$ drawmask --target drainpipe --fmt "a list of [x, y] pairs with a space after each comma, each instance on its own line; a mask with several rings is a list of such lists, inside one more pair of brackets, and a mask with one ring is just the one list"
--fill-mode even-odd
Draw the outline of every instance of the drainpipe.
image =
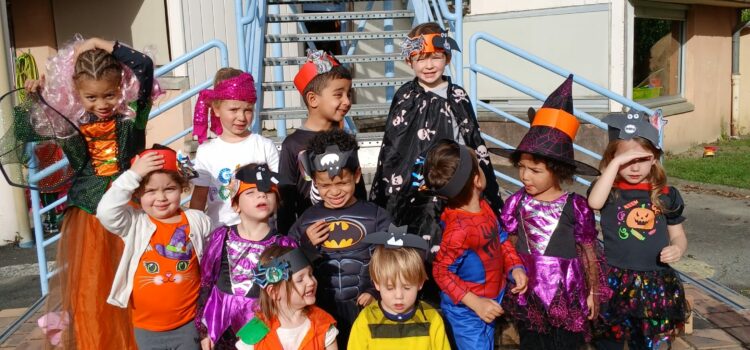
[[[732, 74], [731, 78], [732, 94], [732, 103], [730, 118], [730, 137], [734, 137], [739, 136], [738, 124], [739, 118], [740, 80], [741, 76], [739, 67], [740, 63], [740, 34], [743, 29], [750, 27], [750, 21], [742, 23], [742, 21], [733, 32], [732, 41]], [[741, 16], [741, 11], [737, 13]]]

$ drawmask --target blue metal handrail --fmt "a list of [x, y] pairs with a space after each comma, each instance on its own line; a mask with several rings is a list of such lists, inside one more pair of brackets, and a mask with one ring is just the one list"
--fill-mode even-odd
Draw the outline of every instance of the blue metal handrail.
[[[42, 208], [39, 191], [31, 189], [30, 194], [32, 214], [32, 219], [34, 223], [34, 235], [40, 275], [40, 286], [42, 295], [46, 295], [49, 290], [48, 280], [54, 275], [57, 270], [49, 272], [47, 268], [45, 248], [60, 239], [61, 232], [45, 240], [43, 234], [43, 228], [41, 220], [41, 216], [67, 201], [67, 195]], [[228, 52], [226, 44], [218, 40], [212, 40], [159, 68], [154, 71], [155, 77], [160, 77], [173, 70], [177, 67], [214, 48], [219, 49], [221, 66], [226, 68], [229, 64], [228, 59]], [[33, 188], [40, 181], [66, 166], [68, 162], [67, 157], [43, 169], [37, 171], [37, 160], [33, 151], [33, 145], [29, 144], [27, 153], [31, 155], [29, 163], [29, 183]], [[211, 86], [212, 80], [210, 79], [184, 92], [160, 106], [150, 111], [149, 120], [196, 95], [202, 90]], [[192, 132], [194, 128], [190, 127], [165, 140], [161, 144], [166, 145], [170, 144]]]
[[[477, 45], [480, 40], [511, 53], [531, 63], [546, 69], [565, 78], [573, 73], [484, 32], [476, 32], [470, 39], [469, 48], [470, 100], [475, 110], [480, 107], [495, 113], [504, 118], [527, 128], [531, 127], [529, 123], [478, 99], [477, 87], [478, 75], [479, 73], [534, 98], [541, 101], [545, 100], [547, 96], [487, 67], [477, 63]], [[575, 74], [572, 81], [584, 87], [634, 110], [642, 111], [651, 115], [657, 115], [661, 121], [660, 111], [652, 110], [596, 84]], [[606, 131], [607, 125], [597, 118], [575, 108], [573, 113], [579, 118]], [[574, 143], [575, 149], [596, 159], [601, 159], [601, 155]], [[505, 148], [515, 148], [510, 145], [486, 134], [482, 134], [484, 139]], [[521, 182], [511, 177], [496, 171], [497, 176], [516, 185], [522, 186]], [[573, 177], [576, 181], [585, 185], [590, 185], [589, 181], [579, 177]]]

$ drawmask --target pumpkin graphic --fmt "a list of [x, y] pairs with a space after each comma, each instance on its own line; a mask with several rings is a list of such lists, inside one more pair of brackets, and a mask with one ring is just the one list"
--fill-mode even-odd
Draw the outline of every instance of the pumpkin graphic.
[[359, 242], [364, 238], [365, 232], [364, 226], [360, 223], [358, 221], [347, 218], [341, 218], [329, 221], [328, 224], [329, 235], [327, 240], [322, 243], [322, 249], [332, 251], [350, 248]]
[[642, 207], [633, 208], [628, 214], [626, 221], [627, 226], [633, 229], [646, 230], [650, 230], [654, 227], [655, 221], [655, 213], [651, 209], [645, 208], [645, 205], [641, 206]]

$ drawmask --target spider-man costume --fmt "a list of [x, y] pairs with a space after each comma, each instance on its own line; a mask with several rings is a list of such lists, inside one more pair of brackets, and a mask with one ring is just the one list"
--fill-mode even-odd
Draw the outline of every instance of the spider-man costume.
[[484, 323], [476, 313], [461, 302], [464, 296], [469, 292], [483, 298], [496, 299], [499, 303], [503, 296], [506, 278], [514, 268], [522, 268], [523, 264], [513, 246], [507, 239], [507, 233], [500, 231], [497, 219], [488, 203], [482, 199], [480, 203], [481, 211], [477, 213], [468, 212], [460, 209], [446, 208], [441, 218], [445, 225], [443, 237], [433, 268], [433, 276], [441, 291], [441, 307], [454, 336], [458, 349], [494, 349], [494, 323]]

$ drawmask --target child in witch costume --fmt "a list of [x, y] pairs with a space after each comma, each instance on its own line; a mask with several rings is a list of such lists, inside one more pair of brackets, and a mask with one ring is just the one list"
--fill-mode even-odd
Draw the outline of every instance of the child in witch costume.
[[[233, 207], [230, 186], [233, 172], [240, 166], [252, 163], [259, 164], [267, 164], [271, 171], [278, 171], [279, 155], [274, 143], [269, 139], [257, 134], [251, 133], [249, 129], [253, 119], [254, 104], [257, 100], [254, 79], [250, 74], [231, 68], [221, 68], [215, 75], [214, 88], [201, 91], [195, 108], [193, 133], [200, 144], [196, 153], [195, 168], [199, 176], [191, 182], [195, 185], [189, 206], [194, 209], [205, 210], [212, 220], [213, 228], [236, 225], [240, 222], [240, 217]], [[210, 128], [218, 137], [206, 143], [210, 120]], [[209, 108], [211, 112], [209, 119]]]
[[336, 320], [329, 314], [315, 305], [317, 284], [309, 259], [303, 250], [273, 245], [267, 248], [261, 256], [258, 264], [253, 271], [253, 283], [261, 287], [260, 309], [256, 317], [242, 328], [238, 333], [240, 340], [235, 344], [238, 350], [338, 350], [336, 337], [339, 331], [336, 327]]
[[235, 333], [254, 316], [260, 293], [260, 287], [252, 281], [252, 273], [262, 252], [270, 245], [297, 246], [293, 239], [277, 234], [276, 230], [270, 226], [269, 221], [275, 212], [278, 201], [277, 174], [271, 171], [266, 164], [248, 164], [237, 170], [231, 183], [232, 191], [232, 206], [241, 219], [237, 225], [219, 227], [214, 231], [208, 243], [202, 265], [201, 296], [199, 300], [199, 309], [196, 319], [196, 323], [201, 333], [204, 348], [211, 344], [216, 349], [232, 348], [236, 340]]
[[605, 252], [609, 266], [608, 280], [613, 296], [602, 310], [602, 338], [596, 345], [601, 349], [622, 349], [627, 341], [629, 349], [659, 349], [663, 343], [670, 344], [677, 329], [682, 328], [690, 312], [686, 302], [684, 289], [676, 272], [669, 264], [677, 262], [687, 249], [687, 241], [682, 224], [684, 203], [677, 189], [668, 185], [664, 170], [659, 161], [662, 151], [659, 145], [659, 131], [650, 121], [648, 116], [642, 113], [631, 112], [626, 114], [611, 114], [603, 119], [609, 126], [609, 142], [600, 165], [603, 175], [591, 186], [588, 202], [591, 207], [600, 210]]
[[[310, 140], [320, 133], [333, 129], [340, 128], [346, 115], [351, 107], [351, 73], [331, 55], [322, 51], [308, 51], [308, 58], [295, 77], [294, 84], [301, 95], [307, 109], [308, 114], [304, 124], [293, 133], [284, 139], [281, 151], [279, 172], [282, 176], [280, 190], [284, 200], [279, 209], [277, 224], [280, 233], [287, 233], [291, 226], [307, 208], [321, 200], [319, 192], [311, 178], [302, 172], [299, 160], [299, 154], [306, 149]], [[367, 195], [364, 181], [356, 184], [356, 198], [366, 199]]]
[[571, 76], [548, 97], [539, 111], [529, 110], [531, 128], [515, 150], [490, 149], [490, 152], [508, 157], [519, 170], [519, 177], [525, 187], [506, 199], [501, 221], [505, 230], [511, 234], [517, 251], [527, 271], [529, 289], [525, 294], [509, 295], [502, 305], [513, 318], [519, 331], [521, 349], [576, 349], [592, 336], [588, 320], [597, 317], [599, 303], [606, 298], [604, 275], [600, 266], [595, 219], [583, 196], [562, 190], [561, 183], [572, 179], [573, 174], [594, 175], [599, 174], [595, 168], [574, 160], [573, 141], [580, 123], [573, 114], [572, 80]]
[[425, 180], [427, 185], [446, 200], [447, 207], [440, 218], [446, 223], [443, 238], [434, 261], [432, 274], [441, 290], [441, 308], [450, 327], [458, 349], [477, 349], [492, 350], [494, 346], [494, 320], [504, 313], [500, 303], [505, 292], [506, 278], [511, 278], [518, 283], [510, 292], [523, 293], [526, 289], [526, 276], [523, 265], [511, 243], [507, 239], [507, 234], [501, 230], [494, 211], [482, 196], [487, 181], [479, 167], [478, 160], [471, 150], [452, 141], [444, 140], [439, 142], [428, 152], [425, 167]]
[[439, 312], [427, 303], [418, 300], [418, 294], [428, 277], [423, 261], [429, 250], [427, 242], [419, 236], [406, 232], [406, 226], [398, 227], [391, 225], [387, 232], [377, 232], [366, 236], [364, 241], [377, 246], [373, 252], [369, 268], [372, 280], [381, 297], [379, 303], [372, 303], [362, 310], [354, 323], [349, 338], [348, 349], [353, 350], [399, 349], [408, 350], [449, 350], [450, 348], [443, 321]]
[[402, 51], [406, 61], [414, 71], [415, 78], [398, 89], [393, 99], [388, 116], [377, 168], [370, 193], [370, 200], [387, 210], [393, 217], [396, 224], [409, 226], [409, 231], [431, 238], [431, 248], [434, 252], [440, 243], [441, 229], [439, 225], [439, 218], [444, 206], [444, 201], [437, 199], [432, 192], [423, 191], [423, 167], [425, 154], [439, 140], [448, 139], [471, 148], [479, 158], [479, 166], [487, 181], [483, 194], [498, 218], [503, 204], [485, 143], [481, 137], [478, 122], [465, 90], [451, 82], [449, 77], [443, 75], [444, 69], [451, 59], [451, 50], [459, 50], [457, 44], [435, 23], [424, 23], [412, 29], [402, 45]]
[[339, 128], [319, 134], [312, 139], [307, 149], [300, 157], [306, 171], [313, 179], [315, 185], [319, 190], [323, 201], [307, 209], [297, 221], [289, 232], [289, 236], [298, 239], [303, 248], [317, 252], [318, 259], [313, 261], [316, 276], [320, 285], [317, 304], [334, 316], [338, 323], [339, 333], [339, 347], [345, 350], [350, 328], [361, 308], [368, 305], [377, 293], [370, 280], [368, 269], [370, 258], [370, 245], [362, 240], [370, 233], [386, 230], [390, 223], [390, 218], [385, 210], [371, 203], [358, 199], [355, 195], [355, 184], [362, 181], [357, 152], [358, 148], [356, 139]]
[[[168, 147], [156, 145], [151, 149], [143, 152], [135, 158], [132, 167], [115, 180], [99, 202], [97, 209], [97, 217], [106, 229], [122, 238], [125, 247], [107, 302], [118, 307], [131, 310], [136, 339], [139, 349], [174, 348], [199, 349], [198, 334], [193, 322], [196, 314], [196, 307], [201, 278], [199, 264], [203, 256], [204, 242], [210, 234], [211, 220], [199, 210], [181, 210], [180, 205], [181, 194], [190, 187], [188, 178], [196, 173], [178, 162], [177, 153]], [[136, 209], [130, 204], [134, 198], [141, 205]]]
[[[31, 92], [39, 92], [14, 110], [14, 130], [3, 137], [2, 143], [6, 147], [12, 142], [21, 155], [27, 143], [54, 142], [61, 147], [69, 162], [70, 170], [61, 182], [71, 182], [66, 210], [61, 229], [61, 237], [57, 246], [57, 270], [51, 281], [47, 301], [54, 318], [71, 319], [72, 328], [64, 331], [58, 345], [68, 348], [97, 349], [109, 348], [126, 349], [135, 347], [131, 318], [128, 310], [107, 304], [108, 286], [112, 284], [123, 247], [122, 240], [106, 231], [95, 216], [97, 204], [113, 181], [130, 167], [130, 160], [145, 148], [145, 129], [152, 103], [161, 91], [155, 83], [152, 60], [147, 56], [120, 43], [94, 38], [87, 39], [77, 38], [48, 61], [46, 80], [27, 80], [24, 87]], [[13, 161], [12, 152], [6, 152], [0, 161], [4, 165]], [[41, 183], [31, 187], [44, 191]]]

